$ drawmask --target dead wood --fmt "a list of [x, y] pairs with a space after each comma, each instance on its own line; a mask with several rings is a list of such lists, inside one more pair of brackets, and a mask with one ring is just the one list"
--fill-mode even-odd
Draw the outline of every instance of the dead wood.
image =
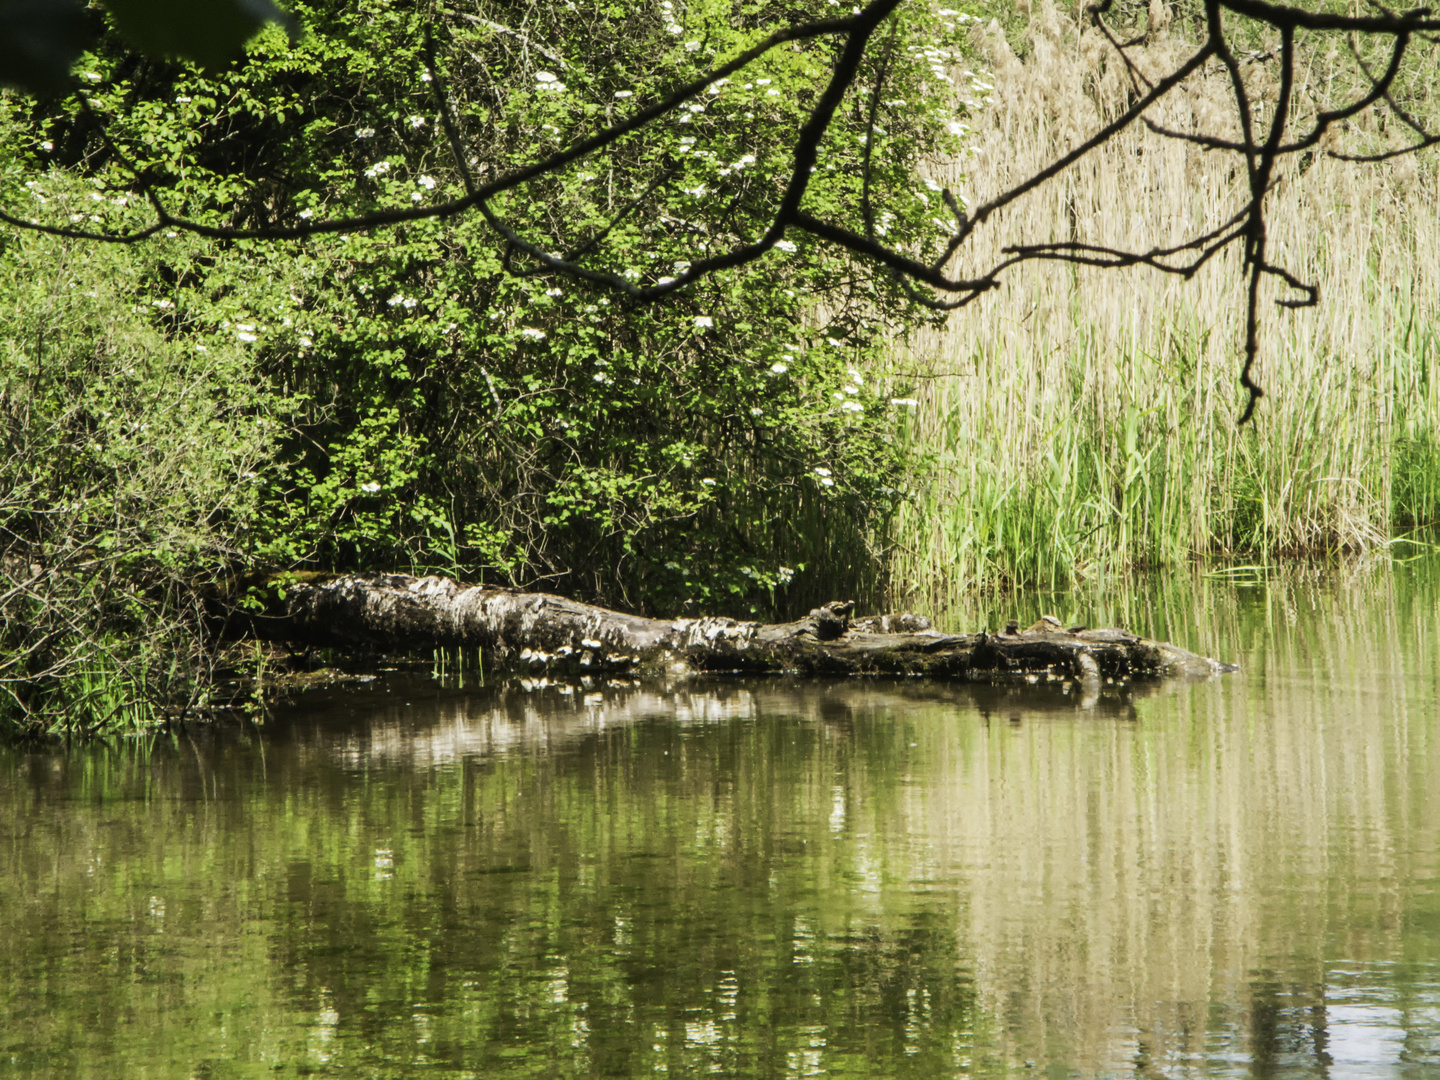
[[1120, 629], [1066, 629], [1048, 616], [1023, 631], [1014, 623], [1002, 633], [948, 634], [933, 630], [928, 618], [905, 614], [852, 618], [854, 602], [833, 602], [792, 623], [767, 624], [722, 618], [648, 619], [547, 594], [469, 585], [439, 576], [349, 575], [314, 578], [273, 589], [267, 611], [252, 618], [251, 629], [262, 638], [296, 644], [400, 651], [452, 647], [481, 649], [488, 665], [538, 674], [569, 675], [677, 675], [695, 672], [795, 673], [825, 675], [884, 674], [979, 682], [1058, 680], [1123, 680], [1174, 677], [1207, 678], [1236, 668]]

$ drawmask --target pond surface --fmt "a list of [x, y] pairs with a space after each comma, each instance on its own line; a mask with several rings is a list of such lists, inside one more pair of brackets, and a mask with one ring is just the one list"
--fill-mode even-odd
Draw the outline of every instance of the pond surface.
[[1047, 598], [1061, 617], [1120, 622], [1243, 665], [1238, 676], [1086, 698], [1048, 687], [999, 690], [896, 681], [724, 681], [585, 689], [509, 686], [460, 690], [411, 675], [303, 698], [258, 728], [233, 725], [78, 749], [0, 753], [0, 1075], [80, 1078], [665, 1076], [1440, 1077], [1440, 562], [1310, 573], [1273, 571], [1169, 580], [1124, 596]]

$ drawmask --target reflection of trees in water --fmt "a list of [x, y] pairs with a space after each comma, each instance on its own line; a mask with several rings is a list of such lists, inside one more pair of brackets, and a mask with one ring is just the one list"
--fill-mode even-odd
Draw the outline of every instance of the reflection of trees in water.
[[1074, 717], [1135, 719], [1135, 702], [1181, 691], [1183, 681], [1104, 686], [1087, 694], [1072, 684], [1046, 683], [1003, 686], [934, 683], [924, 680], [889, 679], [803, 680], [710, 677], [687, 679], [677, 685], [623, 680], [587, 687], [539, 679], [510, 680], [484, 690], [450, 691], [408, 682], [381, 683], [362, 692], [348, 691], [311, 695], [283, 717], [281, 738], [305, 741], [314, 751], [360, 769], [378, 762], [434, 765], [517, 752], [567, 749], [616, 728], [657, 721], [695, 728], [780, 714], [846, 728], [858, 714], [904, 713], [919, 707], [955, 709], [989, 718], [1022, 714], [1033, 719]]
[[[456, 825], [443, 843], [434, 826], [394, 839], [397, 881], [423, 866], [424, 879], [404, 908], [405, 934], [341, 917], [352, 885], [340, 874], [302, 900], [307, 914], [284, 936], [282, 971], [303, 973], [296, 999], [312, 1001], [323, 985], [341, 1016], [364, 1016], [363, 1041], [380, 1046], [408, 1027], [413, 970], [424, 969], [436, 1050], [444, 1061], [501, 1072], [511, 1051], [601, 1076], [654, 1069], [761, 1073], [808, 1066], [886, 1062], [894, 1075], [933, 1075], [954, 1069], [957, 1037], [966, 1048], [978, 1027], [950, 901], [931, 905], [902, 887], [916, 869], [880, 837], [893, 826], [894, 787], [871, 757], [886, 746], [861, 747], [791, 699], [786, 715], [769, 722], [748, 691], [728, 688], [708, 704], [694, 702], [692, 726], [645, 722], [658, 715], [642, 695], [617, 695], [611, 716], [552, 719], [564, 738], [536, 735], [524, 755], [499, 752], [427, 774], [426, 812], [442, 801]], [[504, 697], [471, 717], [471, 733], [505, 722], [527, 731], [535, 720]], [[835, 832], [836, 789], [863, 801]], [[356, 928], [374, 946], [355, 957], [345, 945]], [[846, 842], [845, 827], [878, 841], [865, 852]], [[390, 979], [389, 1011], [365, 1006]], [[420, 731], [419, 757], [432, 758], [435, 731]], [[393, 759], [393, 732], [378, 740], [379, 762]], [[452, 732], [462, 719], [440, 712], [432, 725]], [[414, 821], [415, 807], [395, 808], [394, 821]], [[341, 757], [347, 770], [356, 767], [352, 746]]]
[[[925, 848], [903, 839], [907, 742], [863, 721], [821, 686], [809, 697], [772, 696], [780, 713], [737, 686], [692, 701], [689, 724], [661, 723], [641, 695], [612, 695], [618, 714], [514, 751], [446, 758], [434, 733], [459, 723], [455, 714], [389, 721], [277, 721], [262, 743], [236, 728], [93, 757], [99, 771], [35, 766], [29, 806], [49, 810], [59, 866], [33, 867], [32, 882], [62, 869], [68, 892], [48, 915], [63, 936], [95, 889], [135, 919], [144, 892], [165, 900], [166, 934], [125, 955], [176, 988], [160, 1008], [97, 958], [74, 974], [123, 1021], [111, 1062], [184, 1059], [223, 1026], [239, 1059], [300, 1060], [361, 1075], [399, 1075], [425, 1061], [501, 1076], [547, 1068], [546, 1075], [628, 1074], [666, 1064], [672, 1072], [760, 1073], [844, 1067], [926, 1077], [951, 1072], [983, 1031], [958, 940], [954, 896], [942, 885], [914, 889], [929, 874]], [[479, 726], [533, 725], [526, 696], [498, 694]], [[82, 788], [116, 810], [111, 833], [67, 800]], [[193, 1011], [185, 986], [210, 986], [206, 1012]], [[105, 853], [106, 871], [92, 879], [84, 850]], [[135, 927], [123, 919], [109, 931], [135, 939]], [[73, 1021], [59, 1011], [49, 1031]]]
[[236, 1058], [334, 1063], [358, 1075], [402, 1075], [424, 1058], [500, 1076], [559, 1063], [550, 1073], [743, 1071], [861, 1062], [871, 1071], [929, 1076], [1031, 1059], [1091, 1074], [1319, 1076], [1324, 1062], [1440, 1062], [1440, 921], [1427, 885], [1440, 873], [1440, 720], [1434, 586], [1281, 576], [1230, 592], [1200, 631], [1247, 665], [1242, 677], [1140, 697], [1108, 688], [1091, 707], [1056, 688], [937, 687], [902, 681], [727, 681], [575, 691], [507, 686], [467, 695], [399, 682], [334, 699], [309, 698], [262, 730], [202, 729], [141, 748], [9, 758], [0, 779], [0, 906], [17, 930], [0, 941], [0, 969], [50, 978], [47, 1005], [26, 1014], [31, 1044], [77, 1045], [92, 1017], [118, 1019], [134, 1059], [189, 1065], [203, 1058], [221, 1020]]

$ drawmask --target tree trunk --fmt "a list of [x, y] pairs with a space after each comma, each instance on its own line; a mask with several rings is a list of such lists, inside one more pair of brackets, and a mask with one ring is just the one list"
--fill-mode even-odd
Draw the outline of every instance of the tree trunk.
[[852, 618], [853, 602], [829, 604], [792, 623], [765, 624], [721, 618], [649, 619], [544, 594], [468, 585], [438, 576], [349, 575], [315, 578], [276, 588], [266, 612], [253, 618], [252, 629], [263, 638], [300, 644], [377, 648], [388, 652], [451, 646], [482, 649], [487, 663], [536, 675], [628, 675], [718, 672], [909, 675], [978, 682], [1073, 680], [1084, 682], [1175, 677], [1204, 678], [1237, 669], [1168, 644], [1141, 638], [1119, 629], [1065, 629], [1048, 616], [1024, 631], [1013, 624], [1000, 634], [945, 634], [932, 630], [928, 619], [910, 614]]

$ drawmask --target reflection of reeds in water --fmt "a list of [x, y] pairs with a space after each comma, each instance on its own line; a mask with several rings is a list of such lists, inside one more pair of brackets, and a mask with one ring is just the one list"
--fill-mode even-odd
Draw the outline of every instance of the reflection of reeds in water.
[[[296, 702], [261, 729], [208, 727], [108, 749], [0, 754], [0, 905], [15, 927], [0, 943], [0, 973], [46, 994], [0, 1002], [0, 1025], [25, 1047], [79, 1046], [71, 1075], [128, 1076], [147, 1061], [186, 1075], [218, 1045], [241, 1047], [249, 1061], [289, 1061], [341, 1071], [458, 1048], [484, 1076], [575, 1074], [763, 1075], [786, 1063], [853, 1076], [1017, 1076], [1024, 1060], [1089, 1077], [1263, 1075], [1249, 1063], [1343, 1046], [1355, 1026], [1335, 1005], [1349, 983], [1392, 1012], [1377, 1030], [1425, 1065], [1440, 1059], [1440, 635], [1440, 561], [1397, 572], [1378, 564], [1328, 576], [1307, 569], [1196, 577], [1116, 596], [1069, 599], [1083, 617], [1155, 630], [1244, 666], [1241, 675], [1144, 693], [1107, 688], [1093, 705], [1058, 688], [934, 686], [919, 680], [719, 680], [584, 690], [495, 685], [462, 694], [405, 678]], [[132, 1017], [99, 1044], [83, 1041], [96, 1015]], [[525, 1063], [503, 1058], [520, 1036], [534, 1055]], [[1380, 970], [1404, 960], [1420, 977]]]
[[[1272, 255], [1322, 291], [1319, 309], [1287, 313], [1270, 304], [1282, 294], [1267, 290], [1258, 379], [1269, 392], [1250, 427], [1236, 427], [1243, 296], [1237, 247], [1186, 282], [1145, 269], [1118, 271], [1033, 263], [1008, 271], [1006, 286], [951, 317], [943, 331], [914, 336], [905, 360], [916, 372], [921, 405], [911, 435], [938, 458], [932, 480], [900, 522], [893, 580], [902, 584], [901, 603], [932, 610], [977, 583], [1058, 583], [1126, 564], [1178, 562], [1198, 551], [1312, 551], [1371, 547], [1394, 526], [1440, 517], [1440, 379], [1436, 378], [1433, 298], [1440, 290], [1440, 217], [1436, 213], [1436, 158], [1429, 153], [1379, 166], [1352, 165], [1321, 156], [1290, 164], [1268, 205]], [[1007, 243], [1078, 240], [1144, 251], [1205, 232], [1229, 217], [1243, 201], [1244, 173], [1234, 155], [1204, 151], [1139, 130], [1128, 132], [981, 227], [955, 267], [963, 276], [998, 262]], [[995, 104], [977, 123], [977, 156], [937, 167], [935, 176], [978, 204], [1039, 169], [1115, 115], [1128, 101], [1125, 73], [1093, 30], [1082, 34], [1047, 3], [1037, 6], [1023, 63], [995, 35], [981, 38], [996, 76]], [[1164, 101], [1155, 119], [1173, 128], [1226, 133], [1233, 125], [1233, 105], [1219, 70], [1208, 70]], [[1173, 67], [1186, 51], [1178, 30], [1134, 51], [1140, 67], [1153, 76]], [[1302, 96], [1324, 97], [1336, 57], [1306, 56]], [[1371, 148], [1386, 139], [1361, 120], [1344, 138]], [[1247, 64], [1253, 90], [1263, 96], [1274, 65]], [[1417, 86], [1434, 82], [1429, 70], [1416, 72]]]
[[[1440, 646], [1434, 622], [1434, 566], [1419, 591], [1393, 588], [1389, 575], [1364, 573], [1342, 580], [1262, 578], [1213, 610], [1213, 635], [1248, 669], [1238, 676], [1137, 704], [1138, 722], [1054, 723], [1013, 709], [976, 728], [934, 716], [927, 755], [935, 770], [913, 808], [913, 826], [929, 835], [945, 871], [967, 883], [969, 920], [961, 951], [975, 955], [978, 986], [1010, 1060], [1042, 1058], [1076, 1065], [1084, 1074], [1147, 1075], [1137, 1063], [1146, 1059], [1167, 1074], [1188, 1063], [1195, 1076], [1246, 1070], [1213, 1063], [1291, 1052], [1315, 1066], [1326, 1039], [1305, 1048], [1280, 1044], [1342, 1027], [1328, 983], [1339, 960], [1353, 964], [1362, 983], [1377, 966], [1408, 960], [1438, 971], [1440, 942], [1425, 923], [1440, 862]], [[1288, 1030], [1272, 1030], [1275, 995], [1296, 1004]], [[1395, 1006], [1403, 992], [1376, 990], [1375, 1001]], [[1428, 1001], [1429, 1028], [1436, 1028], [1433, 986]]]

